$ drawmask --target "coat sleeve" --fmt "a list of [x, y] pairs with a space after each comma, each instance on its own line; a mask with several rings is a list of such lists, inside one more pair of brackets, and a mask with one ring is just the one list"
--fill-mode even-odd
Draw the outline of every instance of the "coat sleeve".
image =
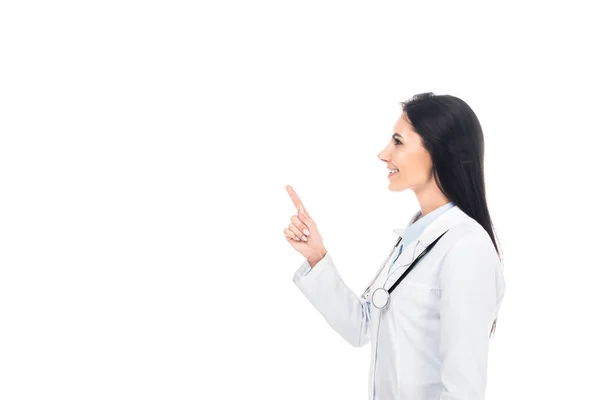
[[369, 324], [370, 316], [370, 304], [362, 297], [358, 297], [343, 281], [340, 276], [329, 252], [327, 252], [322, 260], [317, 263], [312, 269], [306, 260], [294, 274], [293, 281], [304, 295], [321, 314], [329, 325], [343, 337], [347, 342], [356, 347], [360, 347], [370, 342]]
[[449, 250], [442, 263], [440, 274], [440, 342], [442, 393], [438, 400], [483, 400], [486, 388], [488, 351], [490, 330], [497, 311], [496, 290], [496, 273], [500, 263], [491, 240], [480, 234], [469, 234], [462, 238]]

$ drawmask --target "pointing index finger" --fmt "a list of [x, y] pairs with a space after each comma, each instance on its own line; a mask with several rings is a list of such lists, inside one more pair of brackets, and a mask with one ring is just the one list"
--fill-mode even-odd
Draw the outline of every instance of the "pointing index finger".
[[301, 201], [299, 197], [294, 190], [290, 185], [286, 185], [286, 189], [296, 208], [300, 213], [301, 207], [302, 207], [305, 215], [310, 216], [308, 212]]

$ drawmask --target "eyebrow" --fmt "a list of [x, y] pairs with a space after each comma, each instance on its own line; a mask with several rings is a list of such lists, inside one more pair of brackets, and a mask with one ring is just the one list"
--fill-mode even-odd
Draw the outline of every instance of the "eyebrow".
[[395, 132], [392, 136], [392, 139], [396, 137], [397, 136], [400, 138], [404, 139], [400, 134], [396, 133]]

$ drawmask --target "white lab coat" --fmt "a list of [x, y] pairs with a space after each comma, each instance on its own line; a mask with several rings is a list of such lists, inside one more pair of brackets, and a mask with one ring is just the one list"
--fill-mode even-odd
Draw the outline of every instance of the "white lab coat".
[[[503, 269], [490, 237], [480, 224], [455, 205], [430, 223], [418, 238], [407, 245], [395, 263], [389, 278], [386, 273], [392, 260], [388, 260], [368, 292], [359, 297], [343, 283], [330, 252], [307, 274], [308, 262], [303, 262], [294, 275], [293, 281], [334, 330], [355, 348], [371, 343], [371, 357], [368, 400], [483, 400], [486, 386], [489, 336], [493, 321], [497, 315], [505, 290]], [[370, 305], [370, 296], [374, 289], [382, 286], [388, 289], [428, 245], [448, 229], [450, 229], [408, 274], [391, 294], [387, 308], [380, 310]], [[393, 230], [401, 236], [404, 229]]]

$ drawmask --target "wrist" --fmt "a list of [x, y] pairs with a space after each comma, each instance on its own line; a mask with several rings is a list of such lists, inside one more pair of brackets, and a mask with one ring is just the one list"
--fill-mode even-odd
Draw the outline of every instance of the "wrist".
[[319, 251], [315, 254], [315, 255], [308, 258], [307, 259], [308, 262], [311, 268], [312, 268], [324, 258], [327, 253], [327, 249], [323, 249]]

